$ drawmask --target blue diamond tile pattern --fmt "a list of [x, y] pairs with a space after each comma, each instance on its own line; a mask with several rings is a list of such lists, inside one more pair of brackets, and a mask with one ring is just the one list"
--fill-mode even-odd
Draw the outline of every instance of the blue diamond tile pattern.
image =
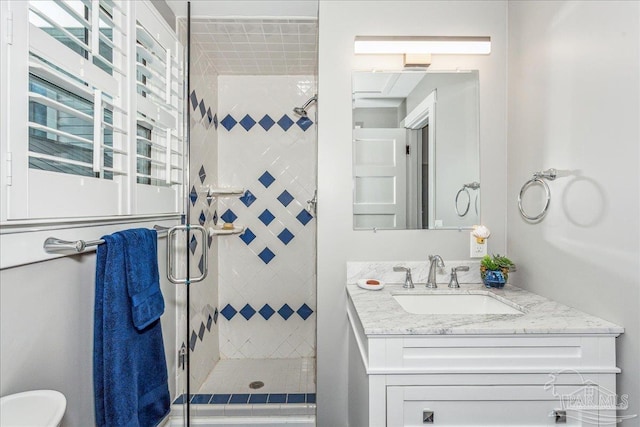
[[266, 320], [270, 320], [269, 319], [275, 312], [275, 311], [272, 307], [267, 304], [266, 304], [259, 310], [259, 314]]
[[304, 320], [308, 320], [307, 319], [314, 311], [305, 303], [297, 310], [297, 314]]
[[269, 131], [271, 127], [275, 124], [275, 122], [267, 113], [258, 123], [265, 131]]
[[256, 312], [251, 305], [247, 304], [240, 310], [240, 314], [247, 320], [249, 320]]
[[194, 206], [197, 200], [198, 196], [195, 186], [193, 186], [190, 193], [189, 192], [189, 197], [193, 206]]
[[247, 114], [240, 121], [240, 125], [247, 131], [249, 131], [256, 123], [256, 122], [251, 116]]
[[201, 114], [201, 119], [205, 116], [206, 112], [206, 107], [204, 101], [205, 100], [201, 100], [199, 104], [199, 110]]
[[244, 205], [248, 207], [257, 199], [256, 196], [251, 193], [251, 191], [247, 190], [246, 190], [243, 196], [239, 197], [239, 199]]
[[275, 216], [267, 209], [265, 209], [258, 217], [262, 223], [263, 222], [267, 227], [275, 218]]
[[209, 315], [207, 321], [206, 327], [208, 331], [211, 331], [211, 327], [213, 323], [213, 319], [211, 315]]
[[296, 217], [302, 224], [306, 226], [308, 222], [312, 220], [313, 216], [307, 211], [303, 209], [300, 212]]
[[294, 197], [286, 190], [284, 190], [277, 198], [284, 207], [288, 206], [294, 199]]
[[237, 215], [230, 209], [227, 209], [221, 216], [221, 217], [223, 221], [228, 223], [232, 223], [237, 219]]
[[206, 173], [203, 164], [199, 170], [199, 178], [201, 182], [201, 183], [205, 183], [204, 182], [206, 178]]
[[216, 130], [217, 130], [218, 126], [218, 119], [217, 114], [218, 113], [214, 114], [213, 119], [213, 123]]
[[207, 195], [206, 197], [206, 201], [208, 206], [211, 206], [213, 200], [213, 196]]
[[285, 114], [279, 119], [277, 123], [284, 131], [288, 131], [288, 130], [294, 123], [292, 119], [290, 118]]
[[204, 255], [201, 255], [198, 265], [198, 268], [200, 272], [200, 274], [202, 274], [204, 270]]
[[232, 116], [228, 114], [228, 115], [224, 117], [220, 123], [223, 127], [229, 131], [237, 124], [237, 122]]
[[267, 247], [264, 248], [258, 255], [259, 258], [266, 264], [268, 264], [276, 255]]
[[285, 320], [289, 320], [288, 319], [294, 312], [292, 308], [287, 304], [286, 303], [278, 310], [278, 314]]
[[228, 304], [219, 312], [228, 320], [230, 320], [236, 315], [237, 311], [229, 304]]
[[206, 217], [203, 210], [201, 213], [198, 219], [201, 226], [205, 226], [204, 225], [206, 221]]
[[201, 342], [203, 339], [206, 328], [205, 324], [202, 321], [199, 329], [198, 336]]
[[197, 237], [196, 239], [195, 235], [192, 235], [189, 245], [191, 252], [193, 255], [198, 245]]
[[215, 210], [213, 215], [212, 218], [214, 225], [217, 225], [218, 221], [218, 219], [217, 210]]
[[213, 240], [213, 235], [208, 235], [207, 242], [208, 248], [212, 248], [211, 247]]
[[297, 120], [296, 124], [304, 131], [305, 131], [314, 123], [307, 117], [301, 117], [301, 118]]
[[214, 312], [213, 319], [214, 320], [214, 324], [217, 324], [219, 313], [217, 306]]
[[213, 120], [213, 114], [210, 107], [209, 109], [208, 107], [207, 112], [207, 118], [210, 126], [212, 124]]
[[286, 245], [295, 237], [286, 227], [277, 237]]
[[194, 351], [197, 341], [198, 336], [197, 335], [194, 330], [192, 333], [190, 337], [189, 346], [192, 352], [193, 351]]
[[249, 245], [256, 237], [256, 235], [248, 228], [246, 228], [244, 232], [239, 237], [245, 244]]
[[259, 182], [266, 188], [268, 188], [275, 180], [275, 178], [267, 171], [265, 171], [258, 179]]
[[193, 90], [190, 95], [190, 99], [192, 107], [192, 109], [194, 109], [195, 110], [198, 105], [197, 95], [196, 94], [195, 90]]

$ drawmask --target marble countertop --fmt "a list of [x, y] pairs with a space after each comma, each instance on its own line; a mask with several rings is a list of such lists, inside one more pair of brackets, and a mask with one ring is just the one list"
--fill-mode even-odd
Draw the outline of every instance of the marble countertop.
[[[411, 290], [403, 289], [401, 284], [387, 284], [383, 289], [374, 291], [362, 289], [354, 284], [347, 284], [347, 292], [366, 335], [387, 335], [501, 334], [621, 334], [625, 329], [615, 324], [513, 286], [507, 285], [502, 289], [487, 289], [481, 284], [461, 284], [459, 289], [449, 289], [446, 284], [440, 284], [438, 289], [430, 290], [421, 285], [416, 284], [416, 288]], [[523, 314], [448, 314], [444, 315], [424, 314], [412, 314], [405, 311], [392, 296], [399, 294], [444, 294], [446, 293], [481, 294], [491, 293], [495, 298], [524, 312]]]

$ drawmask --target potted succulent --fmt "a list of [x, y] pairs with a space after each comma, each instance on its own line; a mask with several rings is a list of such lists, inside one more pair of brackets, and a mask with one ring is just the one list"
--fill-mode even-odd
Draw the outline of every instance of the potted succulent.
[[481, 277], [486, 287], [502, 288], [508, 279], [508, 273], [511, 271], [515, 271], [515, 265], [509, 258], [496, 254], [491, 256], [486, 255], [482, 258], [480, 266]]

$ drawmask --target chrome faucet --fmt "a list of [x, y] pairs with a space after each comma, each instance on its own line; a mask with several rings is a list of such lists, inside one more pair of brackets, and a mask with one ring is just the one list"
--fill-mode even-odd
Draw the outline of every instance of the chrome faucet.
[[392, 271], [400, 272], [398, 271], [403, 271], [406, 273], [405, 278], [405, 282], [403, 286], [403, 288], [411, 289], [415, 288], [414, 284], [412, 280], [411, 268], [402, 266], [394, 266]]
[[436, 279], [436, 271], [437, 267], [444, 268], [445, 265], [440, 255], [429, 255], [428, 259], [429, 259], [430, 264], [427, 283], [425, 287], [434, 289], [437, 288]]

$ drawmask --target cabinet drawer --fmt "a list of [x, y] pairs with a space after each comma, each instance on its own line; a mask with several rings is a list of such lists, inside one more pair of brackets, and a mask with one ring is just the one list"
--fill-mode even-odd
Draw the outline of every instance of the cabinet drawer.
[[[560, 397], [581, 394], [597, 395], [597, 389], [592, 387], [587, 390], [584, 385], [568, 386], [558, 386], [553, 389], [546, 390], [540, 385], [532, 386], [442, 386], [432, 387], [410, 386], [395, 386], [387, 387], [387, 427], [410, 426], [455, 426], [459, 427], [478, 426], [506, 427], [521, 426], [589, 426], [598, 425], [597, 419], [598, 415], [597, 410], [589, 412], [566, 410], [566, 422], [556, 423], [555, 411], [563, 409]], [[423, 422], [424, 411], [433, 412], [433, 422]]]

